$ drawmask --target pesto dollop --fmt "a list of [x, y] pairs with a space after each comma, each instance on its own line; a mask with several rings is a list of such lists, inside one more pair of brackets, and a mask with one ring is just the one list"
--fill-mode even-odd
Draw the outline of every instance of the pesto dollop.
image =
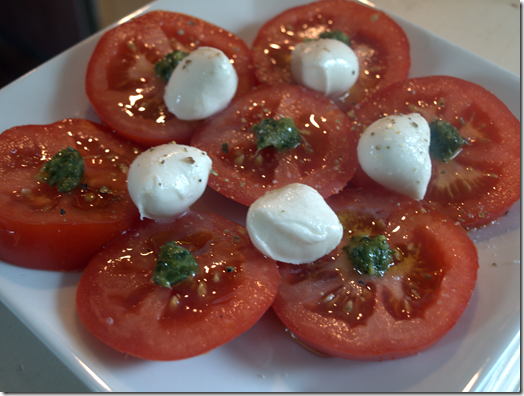
[[58, 191], [62, 193], [71, 191], [80, 185], [84, 174], [85, 166], [85, 161], [79, 152], [72, 148], [68, 147], [63, 149], [53, 156], [53, 158], [46, 162], [35, 176], [37, 180], [42, 181], [53, 187], [57, 187]]
[[159, 61], [155, 65], [155, 71], [158, 76], [167, 84], [173, 72], [176, 67], [190, 52], [179, 51], [181, 50], [176, 50], [167, 54]]
[[351, 263], [361, 271], [370, 275], [375, 275], [382, 276], [393, 263], [393, 256], [394, 252], [389, 246], [384, 235], [378, 235], [371, 237], [367, 234], [359, 234], [351, 238], [347, 246], [343, 248], [346, 252]]
[[255, 124], [252, 128], [256, 136], [257, 149], [260, 150], [270, 147], [274, 147], [278, 152], [282, 152], [290, 150], [298, 146], [301, 141], [301, 136], [292, 119], [287, 117], [284, 117], [277, 120], [270, 118], [266, 118]]
[[161, 247], [153, 273], [152, 280], [154, 283], [171, 289], [171, 285], [175, 285], [197, 274], [199, 268], [196, 260], [192, 254], [186, 249], [172, 241], [170, 241]]
[[443, 162], [447, 162], [452, 159], [456, 155], [463, 145], [467, 144], [466, 139], [460, 135], [457, 129], [448, 122], [443, 120], [435, 120], [429, 123], [431, 136], [430, 147], [430, 154], [433, 158], [441, 160]]

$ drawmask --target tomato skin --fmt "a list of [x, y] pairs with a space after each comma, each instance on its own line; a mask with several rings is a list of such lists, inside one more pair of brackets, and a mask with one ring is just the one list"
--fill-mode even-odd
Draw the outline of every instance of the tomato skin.
[[[139, 214], [127, 191], [127, 169], [140, 150], [137, 146], [124, 140], [103, 126], [86, 120], [76, 119], [67, 119], [48, 125], [27, 125], [12, 128], [0, 134], [0, 175], [3, 181], [0, 191], [0, 204], [3, 208], [0, 214], [0, 258], [10, 263], [29, 268], [61, 271], [78, 270], [84, 268], [92, 257], [104, 244], [120, 235], [138, 220]], [[88, 188], [78, 187], [69, 193], [59, 193], [57, 189], [33, 178], [46, 161], [66, 146], [76, 148], [85, 159], [85, 171], [82, 183]], [[111, 192], [100, 193], [101, 187], [107, 187]]]
[[253, 58], [256, 68], [256, 75], [261, 83], [275, 84], [284, 82], [293, 83], [290, 66], [291, 52], [295, 45], [307, 38], [317, 38], [319, 33], [329, 30], [339, 30], [348, 35], [351, 41], [351, 46], [359, 59], [359, 76], [356, 84], [349, 91], [349, 97], [335, 101], [346, 112], [363, 99], [379, 89], [399, 80], [407, 78], [411, 64], [409, 41], [403, 29], [385, 13], [353, 1], [341, 0], [322, 0], [292, 8], [283, 12], [265, 23], [259, 31], [252, 45]]
[[[345, 231], [342, 241], [334, 251], [314, 263], [300, 266], [278, 263], [282, 280], [273, 308], [286, 327], [301, 341], [324, 354], [355, 360], [379, 360], [399, 358], [415, 354], [431, 346], [455, 325], [470, 300], [477, 279], [478, 259], [476, 247], [463, 229], [442, 214], [405, 197], [391, 193], [384, 195], [380, 190], [349, 188], [326, 200], [342, 221]], [[343, 248], [350, 237], [349, 229], [356, 234], [368, 230], [371, 235], [384, 234], [391, 248], [399, 249], [402, 260], [395, 259], [395, 264], [380, 278], [362, 274], [350, 266]], [[342, 306], [349, 308], [343, 312]]]
[[[217, 175], [210, 175], [208, 185], [220, 193], [244, 205], [249, 205], [268, 191], [280, 188], [291, 183], [302, 183], [317, 189], [324, 198], [341, 190], [352, 177], [357, 165], [357, 156], [356, 152], [357, 136], [351, 128], [350, 120], [333, 102], [321, 95], [298, 85], [282, 84], [273, 86], [265, 85], [256, 87], [249, 93], [231, 103], [229, 107], [208, 121], [196, 132], [191, 141], [191, 145], [207, 152], [213, 162], [213, 169]], [[279, 154], [272, 146], [258, 152], [252, 127], [266, 117], [280, 118], [278, 117], [291, 117], [302, 136], [302, 144], [294, 149]], [[262, 160], [257, 164], [257, 157]]]
[[203, 121], [182, 121], [168, 111], [163, 100], [165, 83], [154, 72], [154, 64], [166, 54], [176, 49], [180, 49], [189, 52], [200, 46], [209, 46], [221, 50], [231, 59], [239, 78], [236, 96], [240, 96], [257, 84], [249, 48], [240, 38], [219, 27], [194, 17], [178, 13], [163, 11], [150, 11], [110, 30], [103, 35], [96, 47], [89, 62], [86, 77], [86, 92], [93, 107], [103, 122], [118, 133], [146, 147], [153, 146], [174, 141], [180, 144], [188, 144], [192, 133]]
[[[488, 224], [502, 216], [520, 197], [520, 122], [498, 98], [481, 86], [458, 78], [446, 76], [431, 76], [411, 79], [393, 84], [363, 102], [355, 109], [354, 120], [355, 127], [361, 134], [371, 122], [385, 115], [418, 112], [430, 122], [436, 117], [441, 118], [451, 123], [469, 142], [454, 159], [446, 163], [432, 159], [432, 175], [424, 200], [432, 207], [444, 213], [467, 229], [473, 228]], [[378, 184], [369, 178], [359, 165], [352, 181], [355, 186], [377, 186]]]
[[[239, 225], [215, 214], [190, 211], [173, 222], [161, 223], [148, 220], [142, 221], [130, 232], [101, 251], [86, 268], [79, 283], [76, 297], [77, 311], [83, 323], [92, 334], [113, 348], [136, 357], [152, 360], [179, 360], [202, 354], [228, 342], [254, 325], [270, 306], [275, 297], [280, 279], [276, 263], [266, 258], [253, 247], [245, 229]], [[168, 288], [153, 284], [151, 279], [158, 252], [162, 245], [171, 240], [180, 244], [191, 252], [199, 263], [200, 271], [194, 280], [188, 280]], [[178, 295], [179, 304], [173, 309], [172, 297]], [[204, 284], [205, 295], [201, 297], [199, 284]]]

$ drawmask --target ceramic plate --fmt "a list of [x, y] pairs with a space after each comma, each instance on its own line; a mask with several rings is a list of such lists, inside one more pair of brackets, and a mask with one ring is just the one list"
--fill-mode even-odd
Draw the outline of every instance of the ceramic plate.
[[[520, 351], [520, 201], [495, 225], [469, 233], [479, 250], [480, 260], [478, 282], [470, 304], [456, 326], [432, 348], [416, 356], [393, 361], [377, 362], [358, 362], [332, 358], [321, 358], [307, 352], [291, 340], [272, 313], [268, 313], [251, 329], [233, 341], [204, 355], [182, 361], [170, 362], [145, 361], [121, 354], [102, 344], [86, 331], [75, 313], [74, 298], [80, 273], [57, 273], [25, 269], [0, 262], [0, 299], [83, 381], [93, 390], [131, 392], [175, 391], [180, 392], [238, 391], [354, 392], [437, 392], [486, 389], [494, 381], [504, 381], [517, 368]], [[21, 124], [48, 124], [64, 118], [79, 117], [98, 121], [85, 95], [84, 78], [88, 61], [100, 35], [96, 34], [1, 90], [2, 116], [0, 120], [0, 131]], [[494, 92], [519, 118], [520, 106], [520, 78], [473, 54], [403, 19], [393, 16], [409, 35], [412, 51], [412, 77], [440, 74], [447, 74], [475, 82]], [[151, 9], [165, 9], [194, 15], [230, 30], [251, 43], [263, 22], [283, 10], [308, 1], [300, 0], [221, 0], [219, 13], [214, 0], [167, 0], [153, 3], [139, 12]], [[195, 207], [217, 212], [243, 225], [246, 209], [208, 190]]]

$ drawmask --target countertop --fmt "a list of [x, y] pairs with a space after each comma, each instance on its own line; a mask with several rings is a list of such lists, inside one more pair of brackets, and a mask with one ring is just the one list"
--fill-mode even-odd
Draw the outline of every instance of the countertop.
[[[517, 0], [376, 0], [372, 2], [386, 11], [390, 11], [415, 23], [491, 61], [515, 74], [520, 75], [520, 4]], [[89, 388], [85, 385], [34, 335], [0, 302], [0, 392], [88, 392]], [[520, 377], [510, 381], [512, 387], [506, 391], [520, 390]]]

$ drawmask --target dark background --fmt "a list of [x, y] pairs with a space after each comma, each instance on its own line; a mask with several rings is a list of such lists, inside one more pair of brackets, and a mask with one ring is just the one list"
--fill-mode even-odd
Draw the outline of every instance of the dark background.
[[4, 86], [87, 37], [99, 29], [93, 5], [90, 0], [0, 0], [0, 89]]

